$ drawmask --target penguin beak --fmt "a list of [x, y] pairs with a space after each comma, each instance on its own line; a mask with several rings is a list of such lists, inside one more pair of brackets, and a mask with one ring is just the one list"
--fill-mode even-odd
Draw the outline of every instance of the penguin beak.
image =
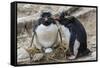
[[58, 20], [60, 19], [59, 16], [54, 16], [53, 19]]

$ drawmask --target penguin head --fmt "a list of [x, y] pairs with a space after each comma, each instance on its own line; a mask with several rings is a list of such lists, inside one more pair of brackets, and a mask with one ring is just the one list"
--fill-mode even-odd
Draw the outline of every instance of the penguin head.
[[53, 18], [59, 22], [59, 24], [66, 26], [67, 26], [71, 23], [73, 23], [73, 16], [70, 16], [70, 13], [66, 11], [64, 11], [62, 12]]
[[70, 13], [66, 11], [64, 11], [60, 13], [60, 19], [63, 19], [67, 17], [65, 16], [70, 16]]
[[49, 12], [44, 12], [41, 14], [41, 18], [39, 20], [39, 24], [44, 24], [42, 25], [49, 26], [51, 24], [55, 24], [55, 20], [52, 18], [52, 14]]

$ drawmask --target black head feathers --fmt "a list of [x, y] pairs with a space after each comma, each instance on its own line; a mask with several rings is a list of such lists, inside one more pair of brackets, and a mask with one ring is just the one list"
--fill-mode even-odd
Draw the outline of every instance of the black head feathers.
[[52, 14], [49, 12], [43, 12], [41, 15], [41, 17], [38, 21], [40, 26], [40, 24], [42, 24], [46, 26], [48, 26], [53, 23], [54, 24], [55, 24], [55, 20], [52, 18]]
[[71, 15], [67, 12], [63, 11], [60, 15], [60, 19], [62, 19], [66, 17], [64, 16], [69, 16]]
[[41, 17], [51, 17], [53, 15], [49, 12], [43, 12], [41, 15]]

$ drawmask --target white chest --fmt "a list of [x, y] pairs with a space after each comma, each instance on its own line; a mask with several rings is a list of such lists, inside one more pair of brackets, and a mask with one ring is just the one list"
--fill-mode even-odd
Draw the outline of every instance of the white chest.
[[66, 44], [69, 45], [70, 36], [70, 32], [68, 28], [63, 26], [62, 24], [61, 27], [62, 40], [65, 41]]
[[52, 45], [55, 41], [57, 37], [57, 35], [58, 29], [56, 25], [52, 24], [48, 26], [44, 26], [42, 23], [41, 26], [40, 24], [36, 30], [37, 36], [37, 40], [40, 44], [41, 45], [46, 48], [49, 47], [53, 46]]

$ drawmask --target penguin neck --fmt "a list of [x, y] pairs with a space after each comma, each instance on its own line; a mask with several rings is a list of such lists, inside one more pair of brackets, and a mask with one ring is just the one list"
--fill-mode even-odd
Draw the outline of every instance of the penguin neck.
[[57, 28], [55, 24], [51, 23], [53, 24], [51, 24], [48, 26], [46, 26], [42, 24], [38, 27], [42, 29], [45, 31], [45, 30], [48, 31], [48, 30], [53, 31], [51, 30], [55, 29], [55, 26]]
[[50, 24], [46, 23], [42, 24], [44, 23], [40, 24], [46, 27], [50, 27], [49, 26], [53, 25], [53, 23], [48, 23]]
[[41, 23], [45, 26], [49, 26], [53, 23]]

